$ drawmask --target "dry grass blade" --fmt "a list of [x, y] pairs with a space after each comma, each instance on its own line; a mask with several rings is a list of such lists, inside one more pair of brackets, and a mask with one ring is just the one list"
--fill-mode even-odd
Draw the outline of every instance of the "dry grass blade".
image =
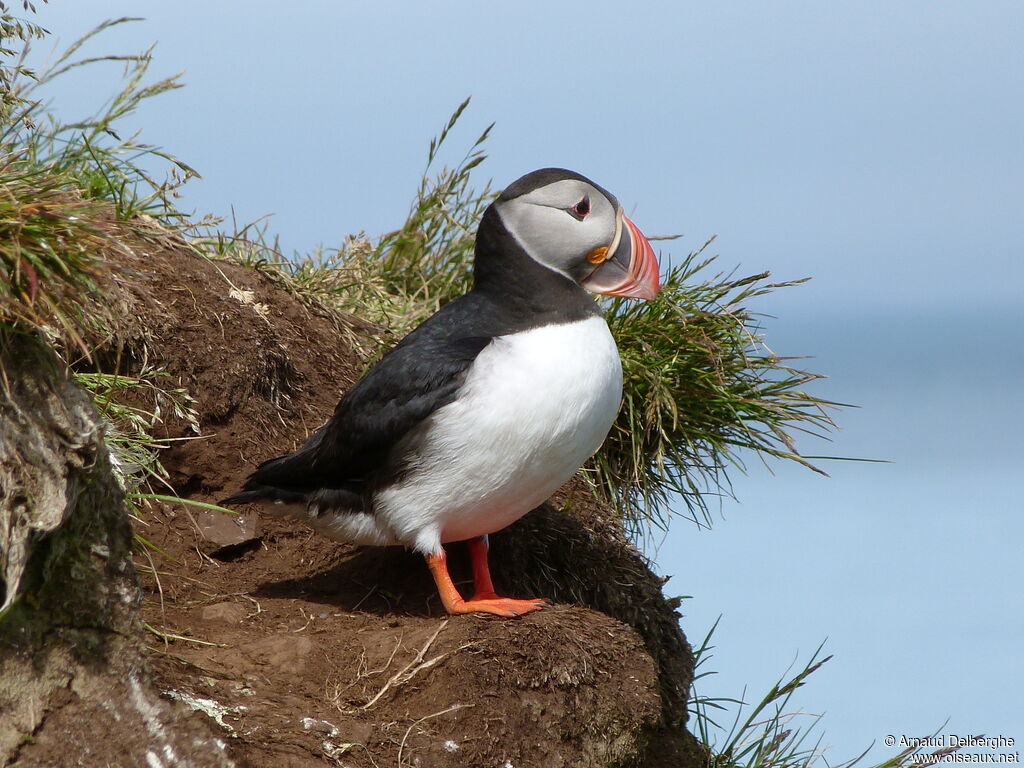
[[412, 660], [390, 678], [372, 698], [359, 708], [363, 710], [373, 707], [380, 699], [393, 690], [405, 684], [416, 675], [431, 668], [452, 654], [471, 646], [468, 644], [463, 645], [458, 648], [441, 653], [429, 659], [425, 659], [426, 654], [437, 638], [447, 625], [449, 620], [445, 620], [440, 624], [435, 632], [419, 650]]
[[456, 703], [442, 710], [421, 717], [414, 721], [407, 729], [404, 734], [399, 746], [397, 761], [397, 765], [401, 768], [403, 764], [403, 755], [407, 741], [413, 730], [426, 721], [461, 709], [473, 707], [475, 705], [467, 704]]

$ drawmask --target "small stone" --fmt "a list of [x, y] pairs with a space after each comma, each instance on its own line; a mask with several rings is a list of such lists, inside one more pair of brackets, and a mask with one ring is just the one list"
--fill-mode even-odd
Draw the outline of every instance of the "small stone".
[[300, 670], [304, 669], [308, 658], [315, 645], [310, 638], [290, 633], [286, 634], [266, 636], [239, 646], [240, 651], [249, 660], [257, 664], [265, 664], [278, 669], [289, 669]]
[[200, 531], [207, 540], [219, 547], [238, 545], [258, 538], [257, 515], [251, 512], [231, 515], [211, 510], [201, 510], [196, 516]]
[[200, 615], [203, 620], [212, 621], [221, 621], [229, 623], [238, 623], [244, 619], [247, 614], [247, 610], [245, 606], [239, 603], [229, 602], [222, 602], [206, 606], [202, 609]]

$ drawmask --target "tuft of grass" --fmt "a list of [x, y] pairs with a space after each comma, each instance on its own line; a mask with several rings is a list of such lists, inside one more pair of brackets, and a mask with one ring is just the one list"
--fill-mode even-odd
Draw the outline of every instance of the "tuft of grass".
[[5, 182], [0, 188], [0, 324], [25, 330], [45, 330], [52, 336], [67, 336], [86, 354], [90, 346], [85, 341], [99, 336], [110, 317], [105, 307], [97, 299], [109, 277], [103, 255], [118, 245], [102, 227], [103, 215], [93, 202], [81, 199], [67, 177], [50, 169], [27, 163], [7, 146], [0, 144], [0, 172]]
[[[131, 18], [105, 22], [67, 48], [51, 64], [38, 71], [25, 67], [30, 41], [45, 34], [40, 27], [15, 19], [5, 12], [1, 15], [0, 80], [4, 94], [0, 116], [0, 174], [5, 181], [0, 191], [0, 324], [23, 331], [41, 331], [50, 337], [72, 342], [88, 357], [92, 344], [108, 333], [113, 313], [102, 296], [112, 280], [106, 260], [112, 249], [122, 247], [114, 223], [132, 221], [141, 226], [150, 218], [172, 223], [184, 220], [173, 201], [179, 187], [196, 171], [156, 147], [139, 142], [136, 135], [122, 140], [117, 126], [145, 100], [178, 87], [177, 76], [143, 84], [150, 62], [150, 52], [128, 56], [78, 57], [81, 47], [98, 34]], [[122, 86], [93, 116], [69, 122], [60, 121], [38, 97], [40, 89], [72, 69], [113, 62], [125, 67]], [[144, 166], [158, 162], [168, 166], [166, 179], [158, 182]], [[19, 53], [6, 44], [12, 37], [25, 43]]]
[[[29, 42], [45, 35], [41, 28], [13, 18], [0, 5], [0, 85], [4, 86], [0, 115], [0, 211], [0, 337], [8, 333], [33, 334], [56, 351], [77, 381], [91, 396], [105, 425], [104, 437], [115, 476], [126, 495], [130, 512], [138, 518], [142, 501], [155, 498], [154, 487], [169, 485], [159, 455], [171, 442], [154, 437], [155, 428], [169, 413], [187, 422], [198, 433], [197, 417], [187, 392], [160, 381], [166, 374], [147, 368], [134, 377], [79, 370], [85, 366], [74, 354], [91, 361], [93, 349], [117, 334], [116, 283], [120, 278], [110, 268], [110, 256], [125, 245], [126, 234], [150, 240], [168, 235], [163, 225], [175, 226], [186, 220], [173, 203], [178, 188], [196, 172], [157, 148], [119, 135], [115, 125], [133, 112], [142, 101], [178, 87], [175, 77], [144, 84], [151, 52], [129, 56], [78, 57], [81, 49], [92, 37], [130, 18], [103, 23], [59, 54], [53, 63], [38, 72], [25, 66]], [[37, 96], [40, 88], [73, 69], [113, 62], [125, 67], [120, 88], [92, 117], [62, 123]], [[144, 167], [154, 162], [169, 164], [168, 178], [158, 182]], [[24, 44], [19, 53], [6, 44], [15, 38]]]
[[155, 484], [171, 489], [167, 482], [167, 473], [160, 461], [160, 453], [172, 444], [172, 439], [153, 437], [154, 430], [169, 414], [187, 423], [194, 434], [199, 435], [198, 415], [193, 406], [194, 400], [185, 389], [167, 386], [160, 380], [169, 376], [165, 372], [146, 367], [137, 377], [99, 372], [74, 372], [73, 379], [89, 393], [107, 427], [104, 440], [110, 453], [113, 470], [120, 486], [129, 495], [151, 490]]
[[[863, 765], [870, 747], [858, 756], [835, 762], [827, 758], [828, 747], [823, 744], [823, 737], [818, 730], [823, 716], [793, 709], [792, 700], [798, 689], [804, 686], [812, 675], [833, 657], [821, 657], [823, 645], [819, 646], [804, 665], [795, 674], [788, 671], [755, 703], [750, 705], [738, 699], [710, 698], [699, 694], [696, 689], [699, 681], [714, 673], [703, 668], [711, 657], [711, 639], [717, 627], [717, 620], [695, 652], [695, 677], [690, 709], [696, 737], [707, 747], [709, 768], [856, 768], [909, 768], [933, 764], [957, 748], [943, 748], [927, 754], [921, 748], [908, 748], [873, 766]], [[727, 729], [713, 719], [727, 714], [734, 707], [733, 720]]]
[[[198, 414], [193, 406], [194, 400], [185, 389], [165, 385], [163, 379], [169, 376], [166, 372], [146, 367], [135, 377], [101, 372], [75, 371], [72, 375], [77, 384], [89, 393], [105, 426], [103, 440], [110, 456], [112, 472], [123, 492], [128, 513], [137, 523], [144, 520], [144, 507], [153, 501], [209, 507], [229, 514], [236, 514], [232, 510], [176, 497], [159, 455], [179, 439], [155, 437], [156, 428], [170, 415], [185, 422], [197, 438], [200, 433]], [[147, 550], [170, 557], [136, 530], [134, 536], [137, 547], [149, 557]], [[167, 493], [156, 493], [157, 488], [166, 489]]]
[[839, 405], [809, 394], [803, 387], [821, 377], [791, 365], [791, 359], [779, 357], [767, 347], [758, 317], [749, 309], [750, 302], [805, 281], [769, 282], [767, 272], [736, 279], [731, 274], [711, 273], [716, 258], [703, 256], [713, 237], [663, 274], [662, 289], [655, 300], [639, 302], [616, 299], [609, 302], [607, 317], [621, 354], [625, 390], [619, 416], [603, 448], [587, 466], [587, 475], [598, 493], [618, 508], [635, 535], [652, 526], [666, 527], [676, 499], [682, 499], [693, 522], [710, 525], [708, 499], [729, 490], [729, 469], [743, 469], [746, 450], [764, 460], [770, 457], [795, 461], [815, 471], [822, 472], [799, 454], [795, 442], [796, 433], [821, 437], [834, 426], [829, 411]]
[[400, 228], [381, 237], [368, 257], [385, 291], [389, 294], [403, 298], [403, 323], [410, 328], [438, 310], [443, 303], [468, 291], [472, 286], [471, 267], [477, 226], [484, 210], [494, 198], [489, 181], [480, 192], [471, 187], [472, 171], [486, 159], [482, 147], [493, 127], [493, 123], [487, 126], [454, 168], [444, 167], [431, 178], [429, 173], [441, 147], [471, 101], [467, 98], [456, 109], [437, 137], [431, 139], [426, 167], [406, 220]]
[[[181, 87], [180, 74], [150, 82], [146, 80], [152, 59], [153, 47], [141, 53], [129, 55], [80, 56], [81, 49], [94, 38], [113, 27], [140, 20], [124, 17], [104, 22], [70, 45], [49, 64], [30, 77], [15, 80], [14, 91], [25, 106], [4, 125], [2, 141], [18, 146], [30, 165], [47, 168], [69, 179], [83, 198], [111, 202], [118, 221], [127, 221], [142, 214], [163, 221], [184, 221], [186, 216], [177, 209], [176, 200], [180, 187], [199, 174], [189, 165], [154, 145], [140, 142], [138, 131], [122, 139], [120, 125], [145, 101]], [[124, 68], [120, 85], [112, 97], [92, 114], [70, 121], [61, 120], [36, 97], [52, 81], [74, 70], [111, 63]], [[161, 168], [166, 176], [160, 181], [151, 167]], [[22, 57], [30, 51], [27, 45]]]

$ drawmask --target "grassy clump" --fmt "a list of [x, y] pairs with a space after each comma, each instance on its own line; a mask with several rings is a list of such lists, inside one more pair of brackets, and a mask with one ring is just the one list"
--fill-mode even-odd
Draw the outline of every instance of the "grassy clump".
[[[823, 716], [793, 709], [793, 697], [812, 675], [833, 657], [821, 657], [822, 646], [818, 647], [807, 662], [795, 674], [788, 671], [753, 705], [737, 699], [713, 699], [697, 693], [700, 681], [713, 673], [703, 668], [711, 658], [711, 639], [717, 627], [716, 621], [695, 653], [695, 678], [690, 710], [697, 738], [710, 749], [708, 768], [813, 768], [822, 764], [831, 768], [868, 768], [863, 761], [871, 747], [858, 756], [837, 762], [829, 760], [819, 728]], [[918, 747], [904, 749], [870, 768], [900, 768], [935, 764], [958, 748], [941, 748], [929, 754]], [[726, 728], [714, 720], [729, 714], [732, 709], [733, 720]]]
[[73, 339], [84, 352], [89, 348], [84, 339], [94, 337], [102, 326], [106, 313], [102, 304], [96, 300], [108, 275], [104, 254], [116, 244], [102, 227], [99, 208], [76, 193], [70, 180], [60, 172], [34, 165], [10, 151], [10, 146], [0, 144], [0, 172], [5, 180], [0, 190], [0, 323], [22, 329], [44, 329]]
[[[482, 147], [492, 128], [492, 124], [482, 132], [455, 168], [443, 168], [432, 178], [425, 172], [406, 219], [400, 228], [381, 237], [369, 255], [378, 280], [386, 293], [404, 298], [401, 324], [410, 328], [438, 310], [443, 303], [468, 291], [472, 285], [471, 267], [477, 225], [485, 209], [494, 198], [489, 181], [480, 192], [471, 186], [471, 172], [486, 159]], [[427, 164], [429, 172], [444, 141], [469, 104], [468, 98], [459, 105], [438, 136], [430, 141]]]
[[[2, 14], [0, 55], [8, 58], [0, 69], [4, 95], [0, 117], [0, 173], [4, 182], [0, 192], [0, 325], [25, 331], [41, 330], [51, 336], [73, 341], [84, 355], [109, 331], [113, 312], [101, 296], [110, 282], [108, 259], [111, 250], [123, 247], [117, 224], [149, 215], [164, 221], [184, 220], [172, 201], [177, 189], [195, 171], [155, 147], [138, 142], [136, 135], [122, 140], [114, 127], [146, 99], [179, 86], [174, 77], [143, 86], [151, 55], [74, 58], [84, 44], [95, 35], [128, 19], [106, 22], [68, 48], [52, 64], [37, 72], [24, 65], [30, 39], [41, 36], [42, 29]], [[112, 61], [126, 66], [123, 87], [94, 116], [63, 123], [37, 98], [38, 89], [65, 73], [83, 66]], [[157, 182], [142, 165], [154, 161], [168, 163], [171, 172], [164, 182]], [[13, 37], [26, 43], [19, 54], [5, 44]]]
[[[0, 116], [0, 324], [0, 334], [32, 334], [55, 349], [69, 367], [75, 367], [74, 379], [89, 392], [106, 424], [105, 439], [116, 478], [127, 493], [137, 495], [163, 482], [166, 475], [157, 457], [167, 442], [151, 436], [166, 411], [196, 425], [187, 392], [163, 384], [161, 372], [147, 369], [134, 378], [86, 370], [94, 348], [117, 335], [116, 283], [120, 278], [111, 268], [113, 253], [126, 248], [131, 236], [152, 237], [156, 220], [172, 224], [185, 220], [175, 207], [172, 196], [192, 171], [157, 148], [119, 137], [115, 124], [132, 113], [143, 100], [178, 86], [173, 77], [143, 86], [151, 55], [74, 58], [83, 45], [96, 34], [127, 19], [104, 23], [68, 48], [39, 73], [25, 66], [28, 43], [43, 31], [4, 12], [0, 15], [1, 55], [6, 57], [0, 71], [4, 94]], [[92, 117], [63, 123], [36, 97], [39, 87], [80, 66], [116, 62], [125, 67], [124, 82], [113, 98]], [[157, 182], [141, 165], [153, 161], [170, 164], [169, 180]], [[12, 37], [25, 45], [18, 54], [6, 44]], [[126, 403], [151, 401], [149, 410]]]
[[[170, 439], [153, 437], [154, 429], [163, 422], [167, 413], [188, 424], [194, 434], [199, 434], [200, 429], [193, 399], [183, 388], [167, 386], [163, 380], [168, 374], [152, 368], [145, 368], [138, 376], [80, 371], [74, 373], [74, 380], [90, 394], [107, 426], [105, 441], [111, 454], [111, 460], [118, 482], [128, 495], [152, 490], [153, 484], [164, 484], [168, 490], [173, 490], [167, 483], [167, 473], [160, 462], [160, 452], [170, 444]], [[146, 407], [133, 403], [146, 402]]]
[[620, 510], [637, 534], [651, 524], [666, 526], [675, 501], [682, 499], [693, 522], [711, 524], [707, 498], [729, 488], [728, 469], [743, 467], [743, 450], [758, 456], [792, 460], [819, 471], [798, 454], [793, 436], [796, 432], [821, 435], [833, 425], [827, 409], [833, 404], [807, 393], [802, 387], [820, 377], [791, 366], [787, 360], [772, 353], [764, 343], [762, 329], [748, 304], [761, 297], [805, 281], [769, 282], [767, 272], [739, 279], [710, 271], [715, 259], [701, 256], [713, 238], [665, 272], [660, 296], [649, 302], [611, 301], [607, 317], [618, 344], [625, 378], [623, 405], [611, 434], [588, 468], [598, 491]]
[[[152, 48], [140, 54], [93, 57], [78, 57], [81, 47], [109, 28], [136, 20], [127, 17], [105, 22], [72, 44], [44, 69], [16, 82], [14, 91], [24, 106], [5, 126], [4, 140], [18, 145], [28, 164], [49, 169], [71, 180], [81, 197], [109, 202], [118, 221], [128, 221], [139, 216], [149, 216], [167, 223], [185, 221], [187, 217], [176, 208], [176, 197], [181, 186], [198, 173], [190, 166], [155, 146], [140, 141], [138, 132], [122, 138], [120, 124], [146, 100], [182, 87], [178, 75], [144, 83], [152, 58]], [[35, 97], [48, 84], [74, 70], [101, 64], [115, 64], [124, 68], [121, 85], [114, 95], [94, 113], [74, 120], [61, 120]], [[163, 181], [156, 178], [154, 167], [166, 173]]]

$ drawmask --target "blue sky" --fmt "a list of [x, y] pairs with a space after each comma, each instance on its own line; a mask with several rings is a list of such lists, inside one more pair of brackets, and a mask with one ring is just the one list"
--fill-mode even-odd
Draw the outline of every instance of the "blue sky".
[[[423, 168], [428, 141], [467, 95], [474, 101], [450, 140], [448, 160], [456, 160], [488, 123], [496, 122], [478, 182], [493, 178], [498, 188], [537, 166], [560, 165], [583, 172], [617, 195], [646, 234], [685, 234], [662, 253], [679, 256], [715, 233], [722, 268], [814, 280], [763, 300], [769, 343], [778, 353], [814, 355], [807, 366], [831, 376], [815, 392], [862, 407], [836, 414], [842, 429], [832, 444], [804, 445], [806, 452], [887, 459], [889, 464], [831, 464], [829, 480], [795, 467], [762, 468], [753, 456], [749, 475], [734, 477], [740, 502], [726, 501], [711, 532], [679, 521], [657, 549], [658, 568], [673, 577], [668, 590], [688, 595], [684, 627], [695, 643], [721, 613], [708, 695], [759, 695], [797, 655], [803, 660], [823, 639], [835, 657], [800, 694], [804, 710], [821, 713], [832, 758], [847, 757], [889, 734], [925, 735], [949, 720], [946, 732], [1024, 737], [1020, 550], [1024, 536], [1019, 487], [1024, 419], [1014, 405], [1024, 383], [1024, 261], [1024, 63], [1024, 6], [1019, 2], [656, 2], [641, 4], [298, 3], [176, 2], [54, 1], [40, 8], [40, 21], [66, 44], [103, 19], [135, 14], [148, 20], [110, 31], [89, 53], [134, 52], [158, 40], [154, 75], [183, 71], [186, 88], [153, 101], [134, 121], [146, 140], [166, 147], [205, 175], [188, 187], [185, 205], [249, 220], [268, 213], [286, 251], [338, 244], [347, 233], [381, 233], [401, 223]], [[91, 110], [109, 94], [92, 80], [69, 81], [51, 94], [66, 116]]]

